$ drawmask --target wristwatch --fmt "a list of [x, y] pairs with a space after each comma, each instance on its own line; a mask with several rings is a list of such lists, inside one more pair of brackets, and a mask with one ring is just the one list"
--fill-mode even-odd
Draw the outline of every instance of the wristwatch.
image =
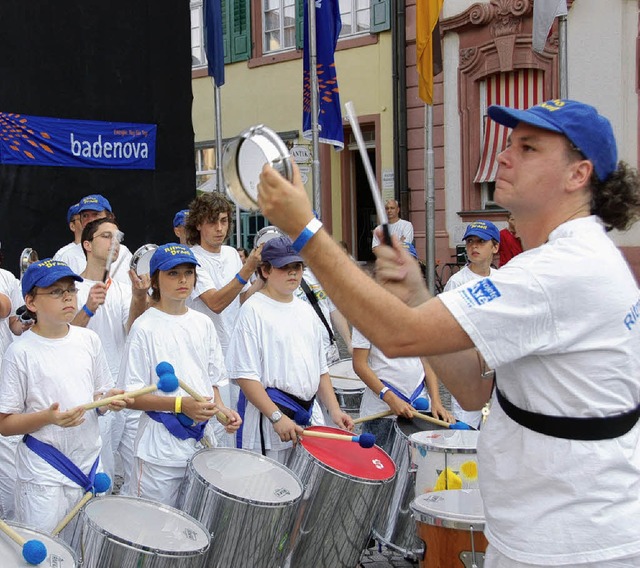
[[269, 418], [269, 419], [272, 424], [276, 424], [283, 416], [282, 412], [279, 410], [277, 410], [273, 412], [273, 413]]

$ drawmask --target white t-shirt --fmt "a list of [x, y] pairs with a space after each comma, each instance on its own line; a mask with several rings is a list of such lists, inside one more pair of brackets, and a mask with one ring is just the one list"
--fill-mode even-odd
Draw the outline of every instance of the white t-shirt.
[[[390, 234], [398, 237], [401, 242], [412, 243], [414, 239], [414, 229], [412, 223], [406, 220], [400, 219], [397, 222], [388, 224]], [[372, 239], [372, 248], [380, 245], [380, 242], [375, 232]]]
[[[10, 345], [3, 360], [0, 384], [0, 413], [14, 414], [35, 412], [47, 409], [55, 402], [59, 402], [62, 411], [93, 401], [95, 393], [104, 392], [114, 387], [113, 382], [99, 338], [93, 331], [70, 325], [66, 337], [55, 339], [43, 338], [29, 329]], [[85, 473], [89, 472], [101, 449], [101, 441], [98, 423], [98, 414], [93, 410], [85, 413], [83, 423], [75, 427], [65, 428], [54, 425], [47, 425], [32, 433], [34, 437], [57, 448]], [[18, 447], [16, 464], [17, 476], [20, 481], [48, 485], [61, 485], [77, 487], [73, 482], [53, 468], [21, 442]]]
[[[115, 280], [111, 280], [107, 293], [105, 303], [97, 309], [94, 316], [90, 318], [86, 327], [96, 332], [101, 339], [110, 369], [115, 379], [117, 379], [122, 355], [127, 336], [126, 325], [128, 320], [132, 294], [131, 285], [127, 286]], [[79, 290], [78, 295], [78, 305], [80, 309], [86, 303], [91, 287], [97, 282], [86, 279], [82, 282], [75, 284]]]
[[[369, 349], [368, 365], [378, 378], [390, 384], [408, 398], [410, 398], [419, 385], [423, 382], [423, 390], [419, 396], [429, 398], [424, 382], [424, 368], [419, 357], [409, 357], [387, 358], [382, 351], [375, 346], [357, 329], [353, 327], [352, 344], [354, 349]], [[366, 388], [360, 405], [360, 416], [367, 416], [389, 410], [389, 406], [384, 401], [380, 400], [379, 396], [370, 389]]]
[[[15, 314], [15, 311], [25, 303], [21, 293], [20, 283], [11, 272], [0, 268], [0, 292], [8, 296], [11, 301], [11, 311], [10, 316]], [[9, 327], [9, 316], [0, 321], [0, 356], [4, 353], [13, 340], [14, 336]]]
[[[124, 351], [118, 382], [127, 391], [137, 390], [158, 382], [156, 367], [162, 361], [168, 362], [174, 367], [176, 376], [203, 396], [214, 396], [213, 389], [226, 374], [222, 352], [212, 323], [206, 316], [189, 309], [184, 315], [170, 315], [152, 307], [135, 320], [131, 328]], [[202, 444], [193, 439], [181, 440], [173, 436], [164, 425], [149, 418], [146, 414], [142, 413], [139, 424], [135, 455], [148, 462], [162, 466], [183, 467], [195, 451], [202, 448]], [[171, 394], [157, 390], [153, 394], [159, 396], [189, 396], [185, 391], [179, 389]], [[210, 428], [208, 424], [207, 428], [209, 436]]]
[[[444, 291], [448, 291], [459, 287], [473, 280], [479, 279], [480, 277], [470, 269], [468, 265], [460, 270], [456, 273], [451, 276], [444, 287]], [[490, 272], [489, 277], [494, 275], [496, 269], [490, 267]]]
[[[230, 379], [247, 379], [261, 382], [265, 388], [275, 387], [304, 400], [309, 400], [317, 393], [321, 374], [326, 373], [328, 369], [322, 343], [321, 324], [312, 308], [301, 300], [295, 297], [288, 303], [279, 302], [260, 292], [251, 296], [242, 306], [227, 353], [226, 362]], [[244, 417], [242, 447], [250, 449], [260, 449], [259, 421], [261, 414], [248, 400]], [[263, 424], [266, 449], [280, 450], [292, 447], [290, 442], [282, 443], [269, 422], [265, 417]]]
[[[77, 274], [81, 274], [86, 268], [86, 257], [80, 243], [70, 243], [62, 248], [55, 254], [53, 258], [64, 262]], [[112, 279], [117, 280], [125, 284], [130, 284], [131, 281], [128, 273], [132, 254], [125, 244], [120, 244], [119, 254], [117, 259], [113, 262], [110, 271], [110, 275]]]
[[[199, 245], [194, 245], [192, 250], [201, 266], [197, 267], [197, 282], [188, 304], [191, 308], [208, 316], [214, 323], [224, 354], [226, 352], [240, 306], [239, 294], [220, 314], [213, 313], [198, 296], [211, 289], [219, 290], [229, 283], [242, 268], [242, 262], [238, 253], [233, 247], [222, 245], [220, 253], [208, 252]], [[241, 291], [245, 292], [249, 287], [249, 283]]]
[[[513, 404], [526, 410], [557, 416], [590, 417], [614, 415], [631, 410], [640, 403], [640, 293], [629, 268], [595, 216], [569, 221], [553, 231], [545, 244], [515, 257], [491, 277], [439, 296], [496, 373], [498, 387]], [[636, 520], [640, 518], [640, 423], [620, 438], [598, 441], [575, 441], [546, 436], [520, 426], [505, 415], [494, 395], [490, 415], [480, 435], [478, 448], [479, 478], [487, 519], [485, 533], [492, 544], [505, 555], [522, 562], [545, 564], [600, 562], [640, 552], [640, 532]]]

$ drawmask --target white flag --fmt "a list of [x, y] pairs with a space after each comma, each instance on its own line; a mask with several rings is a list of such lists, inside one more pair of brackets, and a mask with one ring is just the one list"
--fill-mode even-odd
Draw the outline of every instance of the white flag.
[[566, 15], [567, 11], [566, 0], [534, 0], [533, 11], [533, 33], [532, 44], [533, 50], [540, 53], [543, 52], [549, 32], [554, 20], [557, 16]]

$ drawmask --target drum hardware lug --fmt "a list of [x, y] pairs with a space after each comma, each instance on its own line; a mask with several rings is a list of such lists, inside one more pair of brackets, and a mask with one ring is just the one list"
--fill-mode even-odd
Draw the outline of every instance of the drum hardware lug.
[[459, 556], [461, 562], [465, 568], [484, 568], [484, 553], [478, 552], [474, 554], [473, 552], [469, 551], [462, 551]]

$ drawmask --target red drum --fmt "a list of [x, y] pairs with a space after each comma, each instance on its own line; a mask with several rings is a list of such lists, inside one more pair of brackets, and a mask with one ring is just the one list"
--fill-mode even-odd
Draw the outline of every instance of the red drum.
[[[290, 566], [308, 566], [334, 568], [351, 568], [356, 565], [367, 543], [377, 511], [387, 500], [397, 470], [391, 458], [380, 447], [364, 448], [355, 442], [319, 438], [303, 437], [296, 447], [287, 465], [301, 480], [305, 489], [297, 523], [298, 531], [290, 558]], [[310, 427], [314, 431], [344, 434], [343, 430], [322, 426]]]
[[485, 522], [482, 500], [478, 489], [468, 490], [446, 490], [419, 495], [411, 504], [411, 509], [416, 520], [418, 535], [426, 544], [426, 556], [420, 566], [426, 568], [482, 567], [484, 563], [484, 556], [488, 543], [483, 533]]

